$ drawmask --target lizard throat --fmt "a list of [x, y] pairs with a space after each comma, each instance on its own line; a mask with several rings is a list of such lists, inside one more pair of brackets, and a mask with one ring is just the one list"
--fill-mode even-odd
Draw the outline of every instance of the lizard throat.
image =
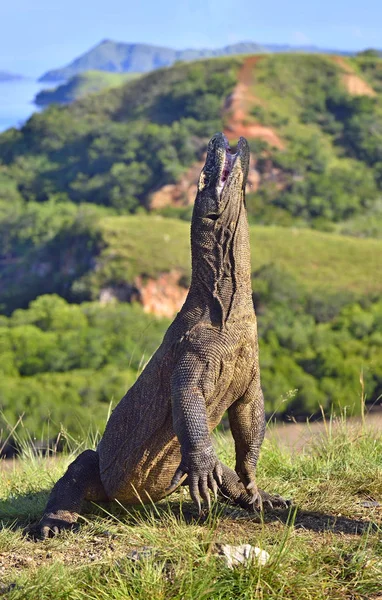
[[226, 141], [225, 154], [225, 158], [223, 167], [222, 171], [218, 185], [218, 193], [221, 194], [231, 172], [237, 156], [237, 153], [232, 153], [231, 148]]

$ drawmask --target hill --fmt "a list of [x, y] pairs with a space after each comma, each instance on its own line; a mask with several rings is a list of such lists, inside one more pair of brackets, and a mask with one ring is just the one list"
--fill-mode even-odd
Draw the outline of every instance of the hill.
[[65, 107], [53, 106], [34, 116], [19, 130], [10, 130], [0, 136], [0, 353], [0, 405], [9, 422], [15, 423], [23, 411], [32, 431], [40, 431], [48, 414], [53, 415], [55, 432], [71, 407], [70, 429], [74, 431], [92, 414], [98, 423], [105, 403], [122, 395], [127, 382], [131, 382], [163, 334], [167, 323], [184, 299], [189, 281], [188, 225], [196, 183], [208, 139], [217, 130], [224, 130], [233, 142], [240, 134], [248, 137], [252, 152], [247, 204], [252, 229], [253, 295], [258, 315], [262, 376], [268, 411], [283, 414], [317, 414], [320, 405], [327, 410], [356, 406], [361, 393], [374, 403], [382, 393], [380, 322], [381, 318], [381, 242], [382, 230], [381, 197], [382, 185], [382, 60], [376, 56], [345, 57], [295, 54], [258, 54], [181, 63], [149, 73], [113, 89], [92, 94]]
[[54, 82], [66, 80], [79, 73], [90, 70], [98, 70], [114, 72], [147, 72], [159, 68], [172, 65], [178, 61], [191, 61], [202, 59], [234, 55], [270, 52], [313, 53], [346, 55], [350, 56], [355, 53], [339, 50], [319, 48], [315, 46], [295, 46], [284, 44], [265, 44], [261, 45], [254, 42], [242, 42], [230, 45], [217, 49], [193, 49], [177, 50], [170, 48], [153, 46], [146, 44], [117, 42], [110, 40], [104, 40], [64, 67], [51, 70], [41, 76], [40, 81]]
[[123, 72], [142, 73], [173, 65], [176, 61], [191, 61], [203, 58], [217, 57], [228, 55], [247, 54], [265, 51], [259, 44], [248, 42], [239, 43], [215, 50], [207, 49], [197, 49], [175, 50], [170, 48], [153, 46], [146, 44], [117, 42], [110, 40], [104, 40], [63, 68], [51, 70], [40, 77], [39, 81], [48, 82], [66, 80], [83, 71], [96, 70], [122, 73]]
[[[310, 291], [322, 290], [336, 295], [347, 290], [361, 296], [382, 295], [382, 280], [375, 279], [374, 274], [382, 270], [382, 240], [363, 240], [304, 229], [287, 229], [279, 227], [251, 226], [252, 267], [254, 272], [267, 265], [272, 265]], [[98, 299], [103, 286], [133, 283], [139, 275], [144, 274], [146, 278], [157, 278], [163, 271], [180, 270], [182, 281], [189, 282], [190, 276], [189, 224], [177, 220], [158, 218], [146, 217], [105, 217], [99, 223], [101, 238], [99, 244], [101, 251], [95, 260], [91, 275], [86, 277], [90, 283], [89, 291], [93, 299]]]
[[[342, 57], [314, 55], [276, 54], [226, 58], [179, 64], [167, 69], [160, 69], [111, 90], [92, 95], [64, 108], [53, 107], [41, 114], [35, 114], [19, 132], [12, 130], [0, 136], [1, 179], [18, 188], [12, 193], [21, 200], [45, 201], [57, 194], [75, 202], [90, 202], [111, 207], [122, 212], [134, 212], [138, 207], [151, 208], [153, 194], [165, 186], [177, 184], [192, 166], [202, 159], [207, 139], [217, 130], [224, 130], [232, 140], [243, 134], [250, 140], [253, 156], [250, 178], [253, 193], [248, 196], [248, 212], [260, 222], [288, 225], [309, 223], [316, 227], [331, 228], [345, 221], [352, 224], [348, 232], [365, 236], [372, 230], [381, 231], [380, 199], [382, 182], [382, 126], [381, 59], [365, 57], [346, 59]], [[185, 191], [177, 201], [180, 209], [190, 195]]]
[[54, 88], [40, 91], [35, 97], [34, 102], [37, 106], [45, 107], [51, 104], [68, 104], [82, 98], [87, 95], [105, 89], [117, 87], [135, 78], [138, 74], [130, 73], [112, 73], [101, 71], [87, 71], [72, 77], [65, 83]]

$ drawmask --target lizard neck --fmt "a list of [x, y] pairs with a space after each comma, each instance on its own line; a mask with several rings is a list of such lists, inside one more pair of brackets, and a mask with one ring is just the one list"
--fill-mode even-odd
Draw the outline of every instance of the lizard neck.
[[242, 201], [239, 209], [234, 215], [227, 211], [222, 221], [213, 226], [208, 228], [199, 220], [194, 219], [191, 228], [192, 274], [191, 286], [186, 304], [194, 309], [198, 308], [212, 324], [217, 324], [224, 327], [228, 322], [237, 320], [253, 314], [253, 308], [251, 282], [249, 231], [245, 207]]

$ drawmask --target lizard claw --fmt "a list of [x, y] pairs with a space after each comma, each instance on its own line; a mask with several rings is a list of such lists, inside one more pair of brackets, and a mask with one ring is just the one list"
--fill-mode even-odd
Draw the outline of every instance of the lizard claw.
[[170, 485], [167, 489], [168, 491], [173, 490], [179, 485], [182, 479], [187, 473], [187, 471], [180, 466], [179, 466], [176, 471], [171, 481]]
[[199, 452], [191, 452], [185, 455], [181, 463], [175, 473], [168, 490], [169, 492], [173, 491], [180, 482], [184, 475], [188, 474], [188, 483], [191, 497], [200, 514], [201, 511], [201, 502], [209, 511], [211, 507], [211, 501], [210, 490], [213, 494], [215, 499], [217, 498], [218, 487], [222, 485], [222, 480], [223, 470], [221, 465], [214, 452], [211, 446]]
[[208, 485], [207, 480], [209, 474], [207, 475], [202, 475], [199, 480], [199, 492], [204, 504], [207, 506], [208, 510], [209, 510], [211, 506], [211, 502]]
[[249, 501], [250, 506], [255, 506], [258, 510], [263, 511], [265, 507], [270, 509], [279, 508], [289, 508], [292, 504], [290, 500], [286, 500], [280, 496], [276, 494], [270, 494], [260, 489], [259, 488]]
[[213, 493], [215, 501], [217, 500], [218, 494], [218, 486], [216, 481], [214, 477], [210, 474], [208, 474], [208, 486]]
[[190, 476], [189, 490], [190, 492], [191, 497], [198, 510], [199, 515], [201, 512], [201, 501], [199, 493], [199, 490], [198, 479], [194, 477]]
[[223, 480], [222, 478], [223, 474], [223, 470], [220, 462], [218, 461], [215, 467], [214, 472], [214, 476], [216, 480], [220, 486], [223, 484]]
[[205, 508], [209, 511], [211, 507], [211, 501], [210, 490], [213, 494], [216, 501], [217, 497], [218, 489], [218, 480], [220, 485], [221, 478], [216, 475], [215, 471], [216, 470], [202, 473], [192, 472], [194, 473], [189, 473], [189, 488], [191, 497], [198, 509], [199, 514], [201, 511], [201, 500]]
[[61, 514], [49, 513], [44, 515], [34, 532], [34, 538], [43, 540], [60, 534], [62, 531], [75, 528], [75, 515], [66, 511], [62, 511]]
[[264, 510], [263, 509], [263, 501], [261, 495], [257, 489], [257, 487], [252, 494], [249, 503], [253, 506], [260, 511]]

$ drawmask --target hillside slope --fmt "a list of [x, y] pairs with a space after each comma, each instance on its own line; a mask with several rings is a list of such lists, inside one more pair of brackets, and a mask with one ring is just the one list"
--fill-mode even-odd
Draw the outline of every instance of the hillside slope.
[[[168, 282], [169, 287], [187, 287], [190, 280], [189, 224], [176, 219], [145, 216], [104, 217], [99, 219], [94, 215], [91, 222], [79, 225], [83, 217], [80, 212], [74, 221], [70, 221], [53, 237], [34, 246], [25, 246], [21, 255], [14, 254], [0, 260], [0, 305], [7, 309], [25, 306], [40, 293], [58, 293], [70, 300], [80, 298], [100, 300], [105, 289], [117, 298], [129, 300], [132, 293], [139, 294], [150, 279], [156, 280], [164, 273], [177, 273], [175, 279]], [[252, 269], [255, 273], [266, 266], [272, 266], [307, 290], [332, 295], [348, 292], [357, 297], [371, 297], [382, 294], [382, 279], [375, 274], [382, 272], [382, 240], [360, 239], [304, 229], [288, 229], [281, 227], [251, 226]], [[173, 306], [173, 314], [180, 308]]]
[[69, 104], [91, 93], [98, 92], [104, 89], [115, 88], [138, 76], [134, 73], [111, 73], [99, 71], [86, 71], [70, 78], [67, 82], [52, 89], [41, 90], [35, 97], [34, 102], [37, 106], [44, 107], [54, 103], [59, 104]]
[[[60, 108], [53, 107], [41, 114], [35, 114], [19, 132], [12, 130], [0, 136], [0, 178], [17, 188], [13, 194], [22, 200], [43, 202], [59, 194], [61, 200], [84, 201], [113, 207], [120, 212], [134, 212], [140, 206], [151, 208], [152, 195], [164, 186], [177, 184], [189, 168], [202, 159], [207, 140], [217, 130], [225, 130], [232, 140], [243, 134], [249, 138], [253, 159], [250, 177], [253, 193], [248, 198], [249, 213], [265, 224], [311, 223], [316, 227], [327, 228], [338, 222], [359, 218], [352, 226], [354, 233], [364, 235], [371, 228], [361, 220], [367, 215], [382, 224], [379, 206], [382, 184], [382, 95], [380, 91], [380, 59], [373, 59], [373, 68], [366, 66], [365, 58], [346, 59], [320, 55], [264, 55], [256, 57], [232, 57], [176, 65], [168, 69], [158, 70], [112, 90], [94, 94], [68, 107]], [[187, 186], [183, 186], [185, 205], [189, 197]]]
[[[333, 56], [264, 54], [201, 61], [160, 69], [114, 89], [96, 93], [65, 107], [53, 106], [31, 118], [21, 130], [9, 130], [0, 137], [0, 313], [0, 409], [13, 425], [24, 411], [33, 431], [41, 431], [49, 414], [54, 415], [54, 432], [60, 431], [59, 420], [70, 419], [70, 429], [78, 430], [89, 414], [100, 420], [104, 403], [123, 394], [126, 382], [131, 383], [148, 355], [159, 342], [168, 322], [157, 315], [172, 316], [184, 299], [189, 281], [188, 219], [208, 139], [217, 130], [225, 130], [233, 142], [241, 132], [250, 140], [252, 159], [246, 201], [252, 229], [253, 296], [258, 316], [262, 378], [268, 411], [286, 414], [317, 414], [321, 405], [326, 411], [340, 407], [358, 408], [360, 395], [375, 403], [382, 393], [381, 318], [381, 240], [356, 238], [382, 236], [381, 192], [382, 188], [382, 61], [375, 56], [344, 59]], [[346, 230], [352, 237], [337, 234]]]

